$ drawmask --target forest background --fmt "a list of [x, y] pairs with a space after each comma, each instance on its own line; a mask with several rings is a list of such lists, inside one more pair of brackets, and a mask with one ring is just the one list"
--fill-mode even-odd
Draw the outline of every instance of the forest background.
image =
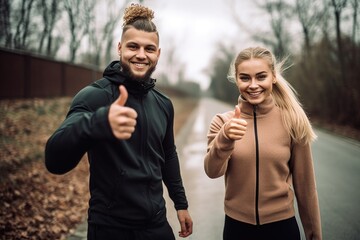
[[[360, 40], [359, 0], [267, 0], [245, 1], [227, 0], [220, 2], [231, 19], [232, 25], [228, 30], [235, 32], [232, 38], [220, 38], [211, 49], [212, 57], [208, 59], [198, 57], [197, 62], [205, 62], [206, 66], [201, 71], [207, 76], [208, 84], [204, 87], [204, 80], [196, 79], [197, 75], [188, 77], [187, 72], [195, 60], [188, 58], [188, 63], [180, 57], [194, 50], [184, 48], [175, 40], [177, 36], [170, 38], [164, 36], [161, 62], [157, 74], [159, 84], [176, 85], [176, 88], [191, 91], [193, 95], [209, 95], [232, 104], [236, 101], [238, 94], [237, 88], [226, 80], [229, 66], [239, 50], [248, 44], [264, 46], [271, 49], [279, 59], [287, 58], [287, 69], [284, 75], [297, 91], [300, 99], [309, 115], [318, 121], [360, 128], [360, 111], [355, 111], [356, 106], [360, 106]], [[68, 0], [63, 1], [49, 0], [0, 0], [0, 46], [29, 52], [72, 63], [86, 64], [102, 70], [109, 62], [117, 57], [115, 49], [120, 33], [123, 9], [131, 3], [127, 0], [118, 1], [112, 0], [88, 0], [84, 1]], [[159, 0], [143, 0], [137, 2], [150, 6], [162, 18], [162, 11], [166, 11], [166, 7], [173, 4]], [[184, 9], [194, 9], [202, 2], [185, 5]], [[206, 14], [208, 6], [202, 5], [203, 11], [197, 15]], [[252, 2], [251, 8], [246, 8], [245, 2]], [[167, 18], [162, 20], [161, 26], [166, 25]], [[249, 12], [250, 17], [244, 18], [244, 12]], [[247, 43], [240, 40], [247, 36]], [[195, 24], [197, 19], [189, 19]], [[202, 21], [204, 30], [207, 26]], [[225, 16], [219, 15], [219, 20]], [[212, 16], [215, 20], [218, 16]]]

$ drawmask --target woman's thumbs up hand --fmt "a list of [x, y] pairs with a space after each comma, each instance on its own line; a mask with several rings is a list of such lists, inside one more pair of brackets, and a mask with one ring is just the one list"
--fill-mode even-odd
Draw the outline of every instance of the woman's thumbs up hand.
[[245, 135], [247, 123], [244, 119], [241, 118], [241, 111], [239, 106], [237, 104], [235, 107], [234, 114], [233, 118], [232, 118], [225, 124], [224, 129], [226, 135], [229, 139], [234, 140], [240, 140]]

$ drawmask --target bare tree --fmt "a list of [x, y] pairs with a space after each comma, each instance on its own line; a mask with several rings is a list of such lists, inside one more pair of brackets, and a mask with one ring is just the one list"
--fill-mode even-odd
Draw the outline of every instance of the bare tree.
[[[114, 52], [110, 50], [114, 49], [113, 43], [114, 41], [114, 34], [113, 34], [117, 24], [118, 24], [121, 17], [118, 12], [112, 12], [107, 16], [109, 17], [108, 21], [105, 25], [103, 29], [103, 39], [100, 40], [104, 41], [105, 49], [105, 54], [104, 61], [107, 63], [111, 61], [112, 52]], [[118, 11], [121, 12], [123, 11]]]
[[131, 0], [124, 0], [120, 7], [113, 7], [118, 5], [115, 0], [105, 0], [96, 2], [95, 8], [104, 9], [101, 11], [107, 13], [99, 15], [94, 12], [94, 15], [90, 17], [93, 20], [91, 24], [89, 24], [89, 32], [88, 37], [90, 46], [87, 52], [82, 55], [82, 60], [88, 63], [98, 66], [102, 65], [104, 63], [106, 64], [111, 61], [112, 56], [115, 51], [114, 40], [114, 34], [116, 27], [120, 25], [121, 15], [124, 9]]
[[0, 44], [6, 47], [11, 47], [11, 42], [12, 36], [11, 31], [10, 12], [10, 1], [8, 0], [0, 0]]
[[352, 40], [355, 44], [356, 42], [357, 28], [359, 28], [358, 15], [358, 11], [360, 10], [359, 5], [359, 0], [351, 0], [350, 3], [353, 10], [352, 21], [353, 19], [352, 30]]
[[335, 19], [336, 35], [338, 52], [338, 56], [340, 63], [342, 80], [346, 88], [347, 84], [347, 75], [345, 67], [345, 63], [343, 46], [342, 42], [341, 25], [341, 14], [347, 3], [347, 0], [330, 0], [331, 6], [333, 7]]
[[182, 81], [185, 80], [186, 64], [180, 59], [179, 54], [181, 54], [177, 46], [180, 40], [176, 39], [172, 36], [167, 36], [161, 41], [163, 42], [162, 47], [163, 50], [166, 49], [164, 55], [162, 55], [163, 63], [159, 66], [159, 70], [161, 77], [161, 83], [159, 84], [166, 85], [171, 85], [178, 84]]
[[216, 45], [217, 50], [212, 59], [210, 68], [209, 68], [208, 72], [211, 82], [209, 88], [210, 93], [215, 97], [226, 102], [232, 103], [236, 103], [239, 93], [236, 87], [234, 82], [227, 81], [227, 77], [229, 70], [229, 68], [234, 58], [234, 48], [226, 46], [220, 42]]
[[[297, 59], [297, 63], [301, 69], [301, 75], [303, 79], [302, 81], [298, 83], [297, 89], [302, 92], [306, 92], [307, 97], [313, 99], [319, 93], [319, 89], [315, 86], [319, 86], [319, 79], [314, 79], [313, 62], [309, 59], [316, 53], [311, 51], [313, 44], [316, 44], [315, 37], [316, 39], [316, 31], [318, 28], [326, 13], [322, 0], [296, 0], [295, 2], [294, 11], [298, 18], [302, 31], [304, 41], [303, 44], [305, 51], [299, 53], [299, 58]], [[296, 79], [294, 83], [296, 85]]]
[[52, 34], [55, 24], [59, 18], [59, 8], [60, 2], [56, 0], [51, 0], [50, 4], [49, 1], [45, 0], [39, 0], [38, 3], [38, 9], [40, 9], [43, 23], [44, 25], [43, 31], [41, 33], [38, 50], [41, 54], [44, 50], [43, 49], [46, 43], [45, 53], [46, 55], [51, 56], [55, 55], [52, 50], [53, 42], [53, 36]]
[[325, 13], [325, 12], [322, 6], [322, 1], [320, 0], [296, 0], [295, 11], [297, 15], [302, 28], [302, 30], [304, 37], [304, 45], [307, 53], [311, 52], [310, 51], [313, 40], [315, 37], [316, 27], [318, 26], [319, 22], [323, 17]]
[[231, 7], [235, 21], [239, 27], [247, 32], [251, 35], [254, 40], [261, 42], [271, 47], [274, 53], [278, 56], [284, 56], [288, 51], [288, 47], [290, 44], [290, 34], [284, 24], [290, 24], [289, 21], [292, 16], [292, 7], [284, 0], [273, 0], [255, 1], [255, 3], [259, 9], [265, 12], [269, 15], [270, 19], [270, 25], [269, 32], [264, 31], [260, 33], [258, 29], [255, 33], [253, 28], [249, 26], [249, 23], [243, 23], [238, 16], [239, 16], [234, 7], [236, 3], [236, 0], [231, 0], [229, 5]]
[[34, 0], [22, 0], [21, 2], [20, 11], [18, 11], [19, 16], [18, 17], [18, 21], [16, 25], [16, 28], [13, 41], [14, 41], [14, 47], [18, 49], [26, 49], [27, 47], [27, 41], [29, 34], [30, 36], [29, 31], [30, 19], [33, 6]]
[[[290, 42], [290, 35], [285, 26], [291, 18], [290, 5], [283, 0], [279, 0], [271, 1], [268, 0], [263, 4], [258, 5], [267, 12], [269, 13], [270, 17], [270, 24], [274, 38], [272, 42], [274, 53], [278, 56], [284, 56], [288, 51], [288, 46]], [[259, 35], [254, 38], [260, 40], [265, 42], [270, 40], [263, 36]]]
[[65, 10], [68, 16], [70, 35], [70, 42], [69, 46], [70, 54], [70, 61], [75, 63], [76, 54], [83, 39], [89, 32], [89, 23], [93, 20], [92, 18], [95, 4], [95, 0], [82, 1], [76, 0], [66, 0], [62, 3], [64, 3]]
[[360, 26], [358, 19], [358, 13], [360, 9], [358, 0], [354, 0], [350, 1], [353, 10], [352, 21], [353, 19], [352, 28], [352, 37], [351, 37], [353, 44], [353, 48], [351, 52], [352, 53], [353, 65], [354, 66], [356, 66], [359, 62], [356, 46], [356, 42], [357, 30]]
[[[112, 54], [110, 53], [114, 52], [111, 50], [115, 47], [113, 45], [114, 39], [114, 31], [117, 25], [121, 19], [121, 15], [118, 13], [123, 13], [123, 11], [127, 5], [130, 1], [131, 0], [125, 0], [121, 7], [121, 9], [109, 9], [110, 11], [107, 24], [106, 24], [103, 33], [104, 31], [105, 51], [105, 63], [111, 62]], [[144, 2], [140, 0], [139, 2], [141, 3]]]

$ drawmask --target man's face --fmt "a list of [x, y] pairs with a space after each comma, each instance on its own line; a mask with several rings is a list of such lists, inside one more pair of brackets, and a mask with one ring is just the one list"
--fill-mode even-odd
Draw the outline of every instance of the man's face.
[[130, 28], [123, 34], [121, 42], [120, 41], [118, 45], [118, 49], [120, 56], [120, 60], [124, 73], [128, 74], [131, 78], [138, 81], [142, 81], [147, 80], [155, 69], [160, 55], [159, 43], [157, 34], [153, 32], [147, 32], [135, 29], [136, 28]]

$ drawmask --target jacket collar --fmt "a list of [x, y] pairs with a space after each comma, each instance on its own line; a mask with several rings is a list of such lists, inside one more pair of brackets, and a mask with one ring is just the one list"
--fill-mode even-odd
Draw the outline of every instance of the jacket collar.
[[156, 80], [150, 77], [147, 81], [141, 82], [131, 80], [128, 78], [126, 76], [121, 70], [120, 65], [120, 61], [112, 61], [105, 70], [102, 76], [106, 78], [110, 81], [117, 85], [124, 85], [129, 93], [134, 95], [138, 95], [140, 96], [145, 95], [153, 88], [154, 88]]
[[254, 109], [256, 109], [257, 116], [261, 117], [259, 116], [265, 115], [275, 108], [275, 102], [272, 96], [270, 96], [267, 98], [261, 103], [257, 105], [253, 105], [246, 100], [244, 99], [240, 96], [238, 101], [240, 108], [241, 112], [245, 114], [246, 115], [253, 116]]

